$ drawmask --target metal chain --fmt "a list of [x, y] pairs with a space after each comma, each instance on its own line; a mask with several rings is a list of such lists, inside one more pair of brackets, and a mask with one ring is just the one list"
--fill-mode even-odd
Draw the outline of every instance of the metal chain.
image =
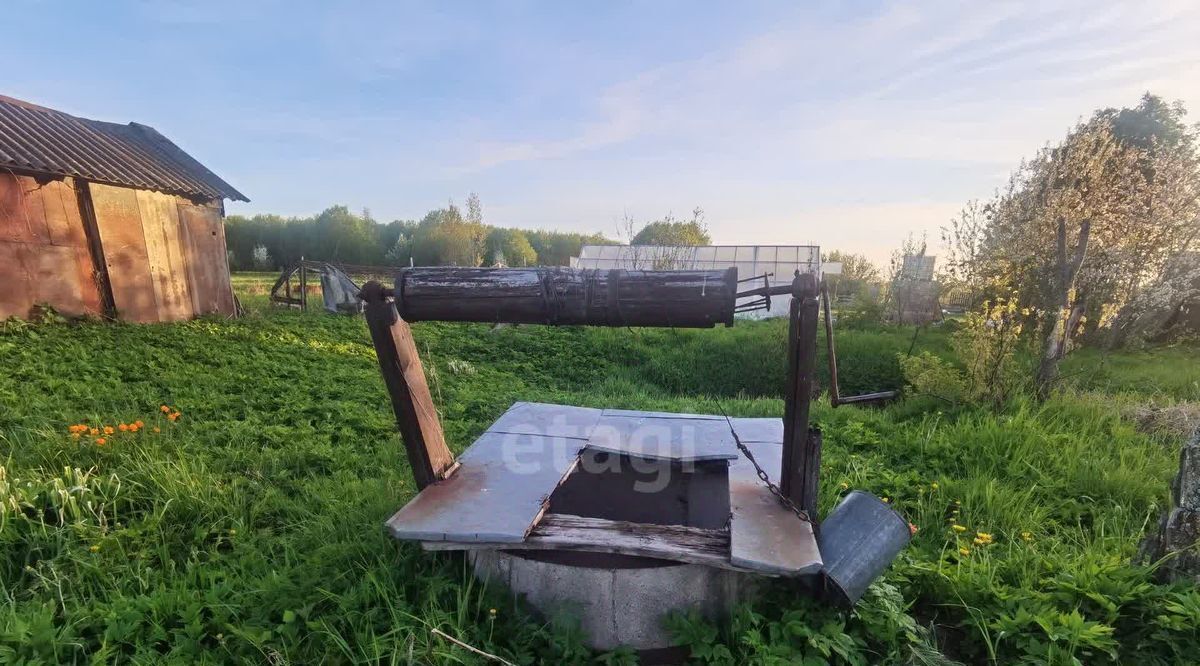
[[801, 520], [815, 526], [814, 522], [806, 511], [796, 506], [792, 500], [783, 494], [780, 488], [772, 482], [767, 473], [759, 464], [750, 450], [742, 443], [735, 430], [730, 418], [725, 412], [718, 401], [717, 405], [725, 419], [738, 449], [754, 467], [757, 475], [782, 505], [793, 513]]

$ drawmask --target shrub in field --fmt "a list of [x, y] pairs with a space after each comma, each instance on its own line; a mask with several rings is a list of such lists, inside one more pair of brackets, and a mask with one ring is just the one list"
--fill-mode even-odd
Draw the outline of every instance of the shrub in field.
[[967, 381], [972, 399], [995, 408], [1001, 407], [1028, 382], [1023, 375], [1021, 352], [1025, 351], [1022, 338], [1022, 318], [1030, 313], [1021, 310], [1016, 298], [1005, 299], [1001, 298], [994, 301], [985, 301], [981, 308], [967, 313], [961, 326], [952, 336], [952, 346], [956, 355], [964, 365]]
[[848, 307], [839, 308], [837, 315], [837, 327], [848, 330], [868, 330], [882, 326], [884, 319], [884, 307], [880, 298], [864, 292], [859, 292]]
[[943, 359], [928, 352], [922, 352], [916, 355], [899, 355], [899, 362], [905, 378], [907, 391], [913, 394], [930, 396], [955, 406], [968, 402], [971, 395], [970, 387], [962, 370]]
[[967, 403], [983, 405], [999, 410], [1015, 395], [1028, 385], [1025, 353], [1028, 349], [1022, 338], [1021, 312], [1015, 299], [1001, 300], [986, 301], [979, 310], [968, 312], [963, 321], [950, 333], [951, 347], [962, 368], [927, 352], [914, 356], [903, 356], [899, 361], [909, 389], [917, 394], [932, 396], [952, 405]]

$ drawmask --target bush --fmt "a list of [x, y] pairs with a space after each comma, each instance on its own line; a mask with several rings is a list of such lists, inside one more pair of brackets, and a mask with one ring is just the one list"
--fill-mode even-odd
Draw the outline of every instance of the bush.
[[911, 394], [931, 396], [955, 406], [967, 402], [971, 394], [970, 388], [962, 371], [943, 359], [928, 352], [923, 352], [914, 356], [898, 355], [899, 360], [906, 383], [906, 388]]
[[884, 310], [882, 301], [878, 298], [866, 293], [861, 292], [856, 294], [850, 306], [845, 308], [839, 308], [837, 315], [837, 325], [841, 328], [851, 330], [865, 330], [880, 326], [884, 319]]

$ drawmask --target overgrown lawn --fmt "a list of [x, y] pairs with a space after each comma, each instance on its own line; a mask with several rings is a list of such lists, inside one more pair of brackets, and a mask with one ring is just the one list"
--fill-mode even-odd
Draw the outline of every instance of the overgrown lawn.
[[[165, 325], [7, 323], [0, 330], [0, 502], [0, 661], [42, 662], [479, 663], [479, 658], [430, 634], [433, 627], [518, 663], [627, 662], [629, 654], [592, 655], [570, 625], [535, 621], [504, 593], [475, 583], [462, 556], [428, 554], [385, 537], [381, 523], [415, 493], [362, 319], [266, 309], [256, 288], [247, 318]], [[721, 628], [679, 617], [673, 625], [701, 659], [727, 663], [933, 663], [948, 657], [971, 663], [1185, 663], [1200, 654], [1200, 595], [1192, 588], [1154, 585], [1148, 569], [1129, 565], [1139, 539], [1165, 504], [1179, 442], [1142, 432], [1095, 396], [1119, 391], [1127, 401], [1163, 393], [1178, 401], [1197, 400], [1195, 350], [1166, 349], [1129, 355], [1079, 355], [1075, 391], [1040, 407], [1020, 400], [999, 414], [911, 399], [881, 410], [815, 407], [825, 432], [822, 503], [827, 511], [849, 487], [884, 495], [920, 528], [911, 546], [852, 616], [841, 615], [807, 601], [795, 585], [780, 582]], [[414, 328], [451, 446], [460, 451], [515, 400], [713, 413], [717, 401], [733, 415], [778, 416], [782, 411], [784, 324], [777, 321], [704, 331], [601, 329], [418, 324]], [[844, 393], [896, 388], [903, 382], [895, 355], [913, 349], [949, 355], [944, 333], [911, 330], [838, 333]], [[101, 446], [89, 432], [73, 439], [68, 426], [115, 427]], [[162, 405], [182, 413], [176, 422], [165, 417]], [[115, 429], [142, 420], [137, 433]]]

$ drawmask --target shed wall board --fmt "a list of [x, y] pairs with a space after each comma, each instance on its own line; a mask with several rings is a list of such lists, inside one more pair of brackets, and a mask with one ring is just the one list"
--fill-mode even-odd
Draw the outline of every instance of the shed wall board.
[[177, 198], [181, 232], [184, 239], [184, 258], [190, 272], [193, 309], [196, 314], [206, 314], [217, 313], [229, 315], [236, 314], [229, 274], [227, 251], [221, 210], [218, 204], [199, 205]]
[[41, 182], [31, 177], [0, 172], [0, 320], [10, 316], [27, 317], [35, 304], [46, 303], [66, 315], [98, 315], [101, 311], [101, 300], [72, 181], [68, 178]]
[[173, 196], [146, 190], [137, 190], [136, 194], [147, 251], [147, 257], [158, 306], [159, 321], [177, 321], [189, 319], [193, 316], [193, 306], [189, 288], [177, 205]]
[[94, 183], [90, 187], [95, 214], [116, 309], [119, 317], [132, 322], [159, 322], [159, 310], [138, 203], [137, 190]]

